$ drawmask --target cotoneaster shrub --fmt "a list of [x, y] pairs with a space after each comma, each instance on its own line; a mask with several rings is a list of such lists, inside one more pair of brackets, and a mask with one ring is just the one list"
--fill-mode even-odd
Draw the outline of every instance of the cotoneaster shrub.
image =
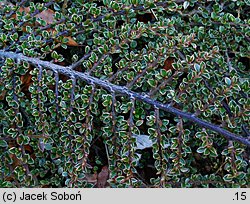
[[[106, 166], [109, 170], [108, 187], [249, 187], [250, 174], [249, 165], [249, 63], [250, 37], [249, 0], [227, 1], [182, 0], [162, 1], [145, 0], [95, 1], [74, 0], [14, 1], [2, 0], [0, 12], [0, 162], [1, 173], [0, 187], [94, 187], [97, 182], [91, 182], [90, 177], [100, 172]], [[138, 138], [149, 137], [151, 145], [138, 150]]]

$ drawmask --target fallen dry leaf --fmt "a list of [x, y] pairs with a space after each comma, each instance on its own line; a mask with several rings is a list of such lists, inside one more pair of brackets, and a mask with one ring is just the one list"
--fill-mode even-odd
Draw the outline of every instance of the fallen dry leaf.
[[5, 90], [3, 90], [1, 94], [0, 92], [0, 100], [4, 100], [5, 96], [7, 91]]
[[22, 91], [28, 91], [28, 89], [32, 82], [32, 74], [31, 76], [29, 72], [25, 73], [27, 74], [21, 76], [20, 78], [22, 82]]
[[170, 57], [166, 59], [164, 63], [164, 68], [166, 71], [170, 70], [174, 70], [173, 69], [172, 63], [174, 62], [174, 58]]
[[86, 173], [85, 176], [84, 180], [85, 180], [89, 183], [91, 183], [96, 184], [97, 182], [97, 173], [91, 174]]
[[98, 175], [97, 180], [97, 188], [103, 188], [107, 185], [107, 181], [109, 177], [109, 170], [107, 166], [104, 166], [101, 171]]
[[[47, 9], [36, 15], [37, 18], [41, 18], [42, 20], [47, 21], [45, 22], [49, 25], [52, 24], [55, 20], [54, 21], [54, 16], [55, 12], [53, 10], [49, 9]], [[69, 46], [79, 46], [78, 43], [73, 40], [73, 38], [68, 36], [69, 37], [64, 37], [68, 39], [68, 42], [66, 44]], [[51, 29], [47, 29], [49, 30], [47, 31], [52, 30], [53, 34], [55, 31]], [[29, 12], [29, 8], [24, 8], [28, 11], [26, 12]]]
[[[55, 20], [54, 16], [55, 12], [49, 8], [39, 13], [34, 17], [39, 18], [45, 21], [46, 21], [47, 25], [49, 25], [56, 21]], [[75, 41], [74, 41], [72, 37], [68, 36], [67, 36], [68, 42], [66, 44], [69, 46], [79, 46], [79, 44]], [[30, 8], [28, 7], [19, 7], [21, 8], [17, 11], [22, 12], [28, 13], [30, 12]], [[25, 33], [27, 24], [26, 23], [23, 27], [23, 30]], [[47, 29], [47, 31], [52, 31], [52, 33], [54, 33], [56, 32], [52, 29]], [[5, 2], [9, 5], [11, 6], [15, 6], [9, 2]], [[5, 4], [0, 4], [0, 8], [2, 8], [4, 5]], [[12, 17], [16, 18], [16, 13], [15, 15], [14, 13]], [[34, 25], [28, 25], [31, 26], [36, 26]], [[36, 21], [36, 25], [38, 24]]]

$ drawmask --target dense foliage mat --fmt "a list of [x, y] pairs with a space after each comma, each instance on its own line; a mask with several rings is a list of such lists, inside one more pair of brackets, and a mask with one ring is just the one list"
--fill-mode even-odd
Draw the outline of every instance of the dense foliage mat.
[[0, 187], [249, 187], [250, 174], [249, 163], [250, 148], [249, 117], [250, 15], [250, 5], [248, 0], [235, 1], [231, 0], [193, 0], [189, 1], [177, 0], [168, 1], [138, 0], [101, 1], [69, 0], [20, 1], [0, 0]]

